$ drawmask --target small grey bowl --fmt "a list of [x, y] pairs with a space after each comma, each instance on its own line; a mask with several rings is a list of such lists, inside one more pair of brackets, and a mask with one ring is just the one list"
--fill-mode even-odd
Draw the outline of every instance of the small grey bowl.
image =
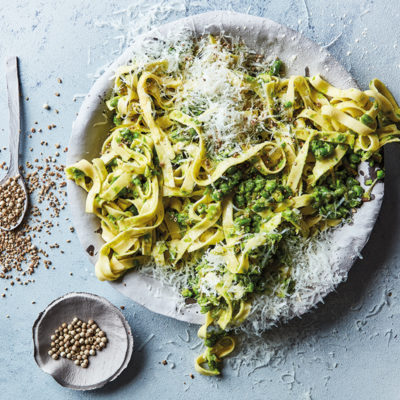
[[[33, 326], [34, 358], [39, 367], [54, 378], [62, 386], [77, 390], [91, 390], [99, 388], [118, 377], [127, 366], [132, 354], [134, 342], [130, 327], [122, 313], [106, 299], [90, 293], [72, 292], [57, 299], [48, 305], [44, 311], [40, 313]], [[93, 319], [106, 334], [108, 339], [107, 346], [95, 356], [89, 359], [89, 367], [85, 369], [74, 364], [71, 360], [63, 359], [53, 360], [48, 354], [51, 342], [50, 337], [62, 322], [69, 323], [75, 316], [85, 321]]]

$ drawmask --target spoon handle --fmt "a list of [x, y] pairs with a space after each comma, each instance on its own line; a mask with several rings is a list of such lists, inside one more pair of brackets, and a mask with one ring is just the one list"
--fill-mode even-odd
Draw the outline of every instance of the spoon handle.
[[20, 123], [20, 93], [18, 73], [18, 57], [11, 57], [6, 62], [6, 75], [8, 96], [9, 118], [10, 129], [9, 132], [9, 145], [10, 159], [8, 175], [14, 176], [19, 174], [19, 167], [18, 163], [19, 151]]

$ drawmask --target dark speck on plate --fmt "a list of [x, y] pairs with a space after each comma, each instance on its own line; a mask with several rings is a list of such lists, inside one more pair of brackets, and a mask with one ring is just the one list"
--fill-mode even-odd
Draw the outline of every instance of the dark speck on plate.
[[86, 250], [89, 255], [92, 256], [94, 255], [94, 246], [92, 245], [90, 245]]

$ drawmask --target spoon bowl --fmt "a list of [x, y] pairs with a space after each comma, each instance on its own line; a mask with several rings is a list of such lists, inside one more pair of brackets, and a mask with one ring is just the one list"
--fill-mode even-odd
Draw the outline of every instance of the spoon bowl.
[[0, 180], [0, 188], [4, 188], [10, 184], [10, 178], [14, 178], [15, 180], [22, 189], [24, 193], [25, 197], [24, 204], [22, 211], [21, 211], [18, 219], [13, 225], [9, 225], [9, 227], [2, 225], [2, 223], [0, 220], [0, 229], [6, 231], [11, 231], [17, 228], [22, 222], [25, 216], [28, 206], [28, 192], [23, 177], [19, 174], [12, 176], [12, 174], [8, 173], [7, 174], [4, 178]]

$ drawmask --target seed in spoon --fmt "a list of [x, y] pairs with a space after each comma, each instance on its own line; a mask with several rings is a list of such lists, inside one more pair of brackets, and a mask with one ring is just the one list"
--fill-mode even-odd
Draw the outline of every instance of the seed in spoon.
[[8, 179], [4, 185], [0, 186], [0, 224], [4, 229], [9, 229], [16, 225], [20, 218], [24, 210], [24, 206], [26, 199], [25, 193], [22, 187], [18, 182], [19, 177], [17, 176]]

